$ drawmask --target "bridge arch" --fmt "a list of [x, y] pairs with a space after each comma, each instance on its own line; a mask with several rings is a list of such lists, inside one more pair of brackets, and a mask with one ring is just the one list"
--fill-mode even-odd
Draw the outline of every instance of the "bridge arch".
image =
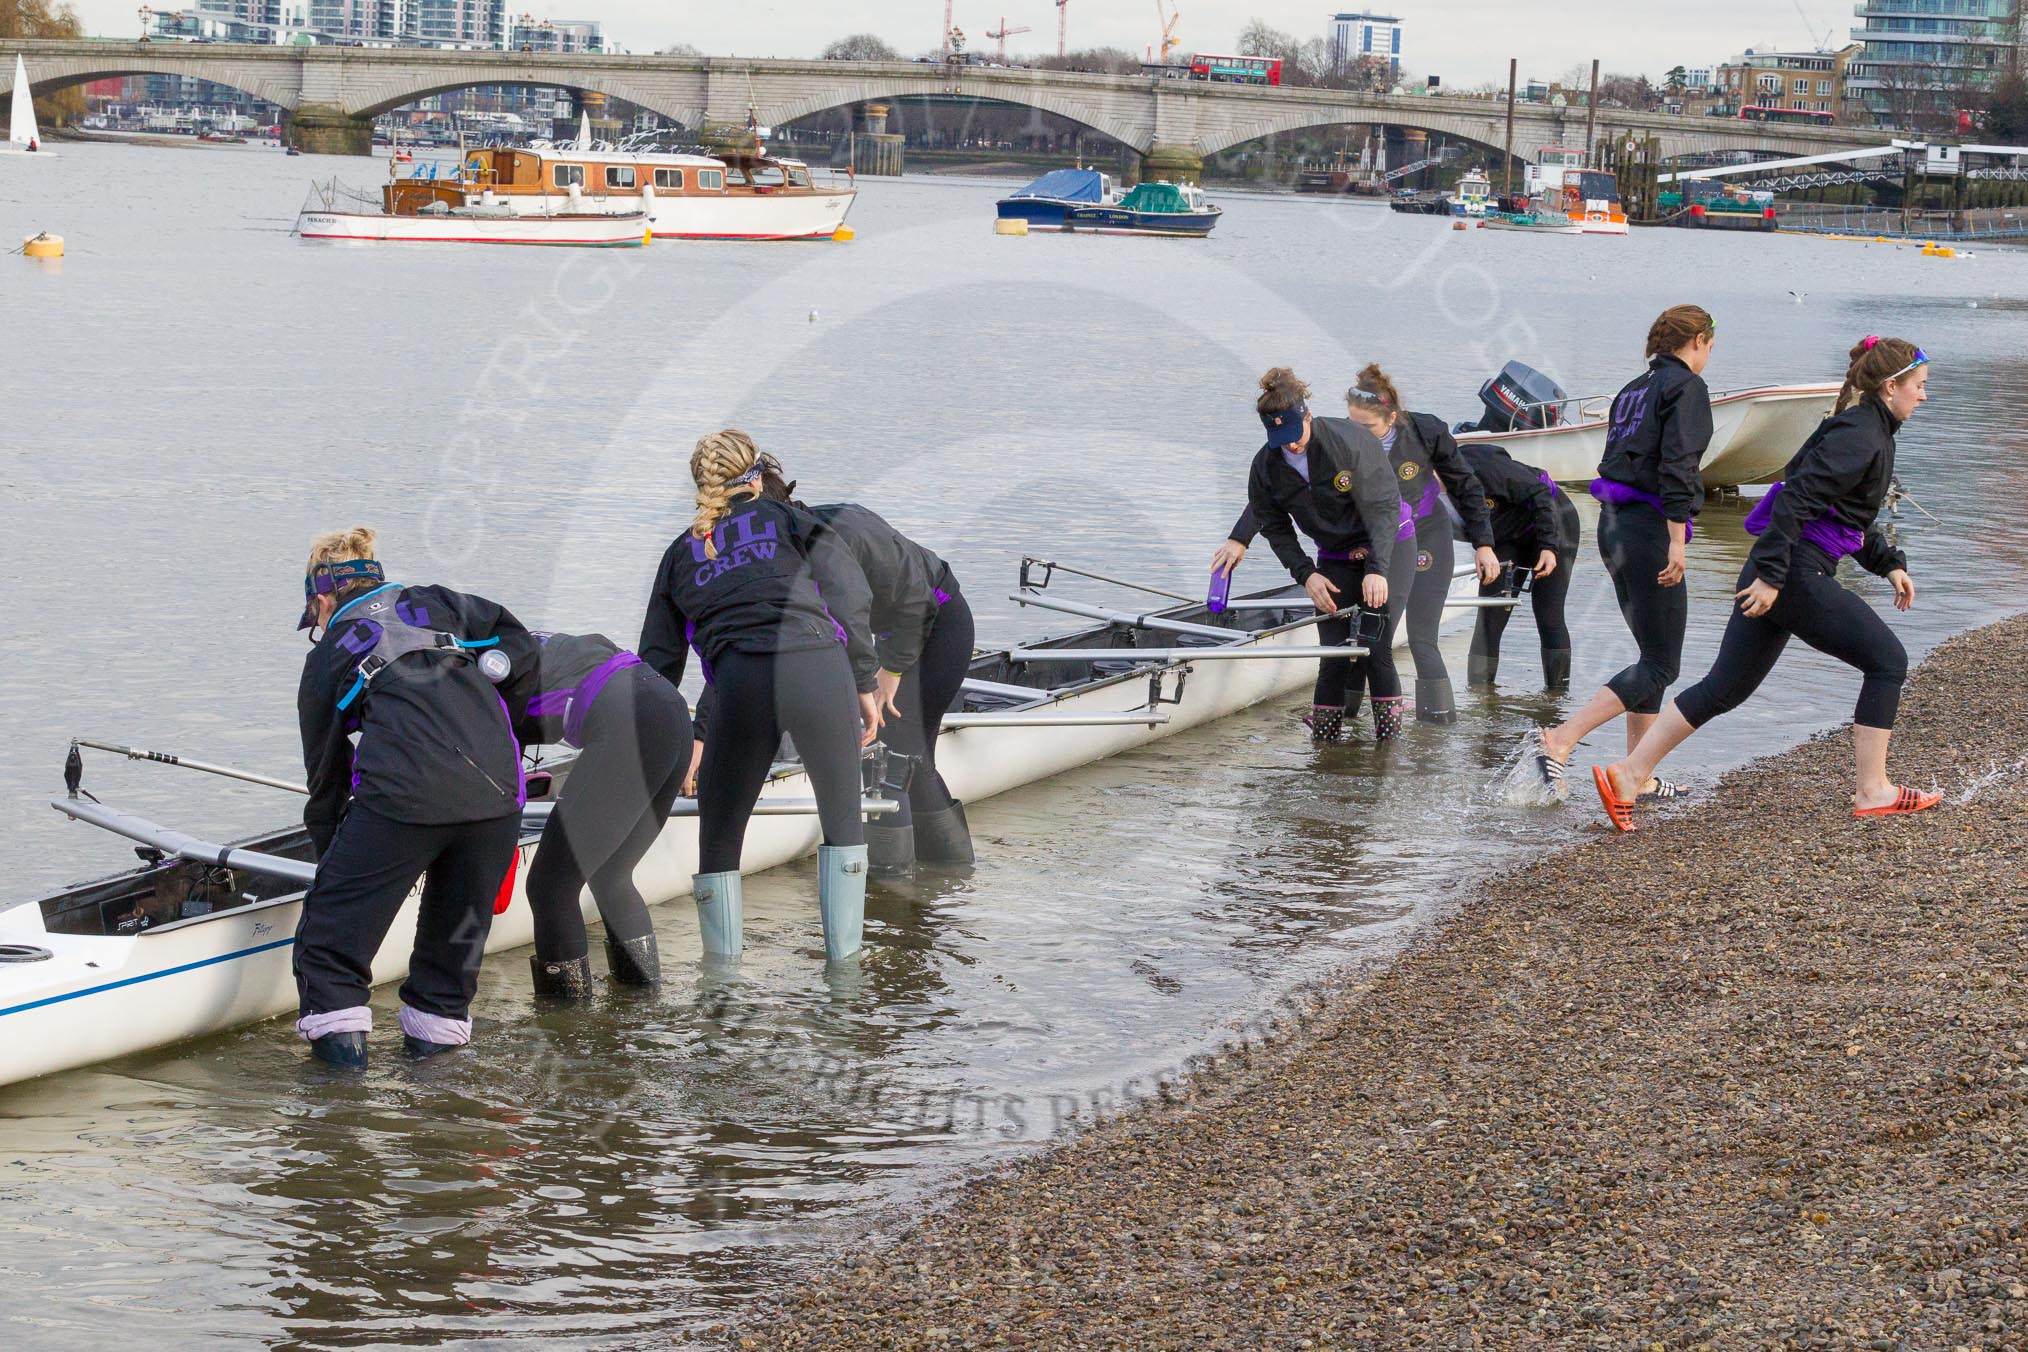
[[[101, 80], [158, 75], [195, 79], [234, 90], [255, 99], [293, 110], [300, 100], [300, 82], [284, 69], [249, 66], [244, 69], [215, 61], [180, 61], [172, 56], [159, 60], [126, 56], [112, 63], [77, 62], [43, 63], [41, 70], [56, 66], [54, 73], [38, 76], [32, 74], [29, 83], [31, 93], [38, 98]], [[3, 73], [6, 87], [12, 89], [11, 69]]]
[[698, 127], [705, 119], [703, 87], [699, 81], [695, 93], [607, 72], [577, 68], [546, 69], [531, 66], [496, 71], [448, 73], [425, 69], [406, 76], [380, 79], [363, 101], [348, 104], [347, 111], [357, 118], [370, 119], [423, 99], [473, 88], [512, 87], [545, 87], [597, 93], [643, 107], [688, 127]]
[[997, 82], [986, 88], [961, 88], [955, 93], [934, 77], [909, 80], [868, 79], [848, 82], [845, 88], [829, 87], [769, 98], [763, 90], [759, 112], [763, 120], [778, 125], [868, 103], [891, 103], [915, 100], [957, 98], [1049, 113], [1144, 153], [1153, 141], [1155, 119], [1151, 105], [1137, 113], [1125, 114], [1077, 91], [1053, 85]]

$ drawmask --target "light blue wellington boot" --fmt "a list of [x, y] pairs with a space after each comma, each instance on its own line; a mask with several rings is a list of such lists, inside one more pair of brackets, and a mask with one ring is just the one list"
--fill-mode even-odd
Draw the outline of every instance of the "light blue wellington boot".
[[741, 875], [737, 871], [694, 875], [693, 890], [697, 906], [704, 954], [716, 956], [739, 956], [743, 947], [743, 895]]
[[868, 851], [865, 845], [846, 847], [821, 846], [818, 851], [820, 913], [827, 960], [836, 961], [857, 953], [863, 946], [864, 909], [867, 881]]

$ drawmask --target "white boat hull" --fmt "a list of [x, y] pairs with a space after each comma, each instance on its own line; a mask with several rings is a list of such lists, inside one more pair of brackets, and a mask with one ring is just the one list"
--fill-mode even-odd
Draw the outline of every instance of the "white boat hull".
[[856, 190], [826, 189], [811, 193], [785, 193], [762, 196], [733, 195], [635, 196], [602, 198], [586, 196], [501, 194], [495, 199], [525, 215], [565, 212], [616, 214], [645, 211], [656, 239], [773, 241], [830, 239], [843, 224], [856, 198]]
[[[1833, 384], [1770, 387], [1718, 394], [1712, 399], [1713, 435], [1700, 466], [1706, 487], [1725, 487], [1772, 482], [1834, 405], [1839, 387]], [[1514, 459], [1541, 468], [1561, 484], [1586, 485], [1594, 478], [1605, 449], [1610, 398], [1582, 402], [1576, 422], [1532, 431], [1459, 433], [1459, 442], [1491, 442], [1504, 447]]]
[[639, 214], [629, 217], [598, 214], [567, 216], [395, 216], [383, 214], [304, 211], [298, 216], [297, 233], [306, 240], [346, 243], [446, 243], [577, 247], [641, 247], [647, 240], [647, 220]]
[[[112, 1059], [286, 1014], [298, 1009], [291, 957], [303, 899], [298, 893], [121, 937], [48, 934], [39, 908], [31, 901], [0, 912], [0, 1086]], [[1311, 684], [1314, 660], [1205, 661], [1188, 667], [1179, 703], [1162, 705], [1167, 723], [1054, 727], [988, 726], [944, 730], [938, 753], [938, 766], [956, 797], [972, 803], [1218, 719]], [[638, 867], [635, 883], [652, 905], [688, 897], [697, 864], [697, 819], [675, 818]], [[740, 869], [753, 874], [813, 853], [821, 839], [815, 815], [754, 816], [746, 833]], [[1145, 710], [1149, 683], [1145, 670], [1100, 686], [1080, 688], [1036, 710], [1063, 713], [1128, 712]], [[489, 955], [533, 944], [533, 919], [523, 886], [536, 845], [532, 837], [523, 843], [514, 899], [494, 920], [485, 946]], [[403, 980], [417, 920], [419, 889], [403, 906], [372, 966], [375, 986]], [[763, 798], [810, 799], [814, 792], [800, 769], [783, 768], [767, 785]], [[1317, 642], [1314, 622], [1256, 639], [1260, 646], [1308, 646]], [[5, 962], [6, 944], [39, 946], [53, 956], [37, 962]], [[808, 915], [809, 946], [822, 948], [814, 895]], [[1469, 576], [1454, 581], [1453, 596], [1475, 596], [1477, 584]], [[1449, 627], [1471, 622], [1474, 610], [1458, 610], [1446, 617]], [[581, 900], [588, 922], [597, 916], [588, 891]]]

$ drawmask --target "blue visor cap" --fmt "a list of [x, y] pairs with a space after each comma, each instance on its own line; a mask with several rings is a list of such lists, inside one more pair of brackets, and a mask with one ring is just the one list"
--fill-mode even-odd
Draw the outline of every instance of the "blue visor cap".
[[344, 560], [316, 565], [304, 579], [305, 605], [297, 628], [304, 631], [316, 625], [316, 601], [319, 596], [332, 594], [340, 588], [356, 581], [365, 581], [378, 584], [384, 581], [384, 569], [377, 560]]
[[1307, 411], [1307, 404], [1300, 403], [1290, 408], [1272, 412], [1262, 412], [1260, 416], [1266, 432], [1266, 446], [1278, 449], [1289, 446], [1302, 438]]

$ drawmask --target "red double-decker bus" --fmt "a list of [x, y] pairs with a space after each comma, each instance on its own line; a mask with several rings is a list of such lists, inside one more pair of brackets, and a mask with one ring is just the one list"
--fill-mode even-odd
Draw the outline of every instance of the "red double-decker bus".
[[1218, 82], [1233, 82], [1279, 86], [1282, 81], [1282, 60], [1274, 58], [1204, 54], [1200, 53], [1191, 57], [1190, 78]]

